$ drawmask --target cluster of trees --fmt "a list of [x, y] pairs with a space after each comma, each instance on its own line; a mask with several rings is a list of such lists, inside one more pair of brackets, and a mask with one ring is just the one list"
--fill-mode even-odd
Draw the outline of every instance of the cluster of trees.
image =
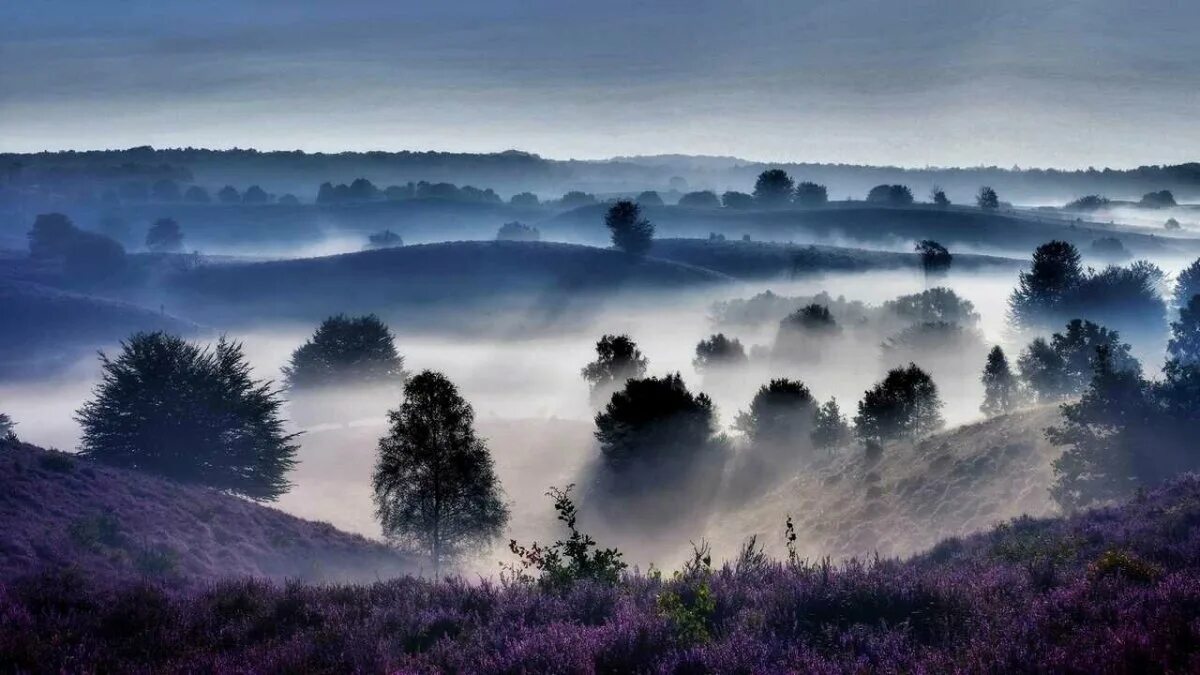
[[754, 186], [753, 197], [756, 204], [766, 207], [777, 207], [793, 203], [800, 206], [822, 206], [829, 200], [825, 186], [808, 181], [797, 184], [783, 169], [769, 169], [759, 175]]
[[48, 213], [37, 216], [28, 236], [30, 257], [35, 259], [61, 261], [65, 273], [73, 278], [87, 282], [97, 281], [114, 276], [126, 267], [126, 252], [122, 245], [108, 236], [78, 228], [66, 215], [59, 213]]
[[518, 221], [513, 221], [504, 224], [500, 227], [497, 233], [496, 239], [502, 241], [540, 241], [540, 232], [538, 228], [524, 224]]
[[176, 253], [183, 249], [184, 235], [177, 221], [170, 218], [160, 218], [153, 223], [146, 233], [145, 246], [149, 251], [162, 253]]
[[315, 203], [323, 204], [358, 203], [376, 201], [398, 201], [414, 199], [435, 199], [471, 203], [501, 203], [502, 199], [491, 188], [481, 189], [468, 185], [459, 187], [451, 183], [410, 182], [403, 186], [394, 185], [381, 189], [365, 178], [358, 178], [347, 184], [322, 183], [319, 187]]

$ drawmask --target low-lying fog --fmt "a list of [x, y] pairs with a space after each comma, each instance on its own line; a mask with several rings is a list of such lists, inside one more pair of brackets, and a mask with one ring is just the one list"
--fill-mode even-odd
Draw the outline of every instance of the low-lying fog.
[[[739, 376], [705, 380], [692, 366], [696, 342], [720, 330], [750, 348], [773, 343], [778, 322], [767, 322], [756, 330], [714, 327], [709, 315], [713, 301], [748, 297], [768, 289], [780, 295], [812, 295], [821, 291], [874, 305], [927, 288], [926, 280], [916, 271], [823, 276], [788, 282], [745, 284], [683, 295], [610, 299], [589, 321], [543, 336], [452, 338], [414, 332], [403, 322], [390, 322], [408, 370], [434, 369], [448, 374], [476, 410], [478, 431], [487, 439], [513, 510], [509, 535], [522, 541], [552, 539], [557, 533], [546, 488], [586, 481], [584, 466], [597, 456], [587, 387], [579, 369], [594, 357], [594, 343], [602, 333], [629, 333], [649, 359], [649, 374], [659, 375], [679, 370], [691, 389], [707, 392], [717, 404], [722, 425], [728, 429], [737, 413], [747, 407], [756, 389], [774, 376], [800, 377], [821, 402], [835, 396], [850, 417], [863, 391], [896, 364], [883, 361], [878, 343], [842, 338], [817, 364], [777, 369], [764, 360], [755, 361]], [[302, 517], [327, 521], [343, 529], [377, 537], [370, 487], [376, 441], [386, 430], [385, 412], [399, 403], [399, 391], [343, 392], [338, 420], [325, 424], [322, 411], [288, 409], [288, 417], [305, 425], [299, 467], [291, 477], [296, 485], [276, 506]], [[0, 397], [24, 441], [67, 450], [76, 446], [79, 430], [72, 418], [98, 376], [98, 363], [90, 358], [53, 382], [0, 384]], [[1005, 325], [1006, 299], [1016, 280], [1012, 273], [981, 275], [953, 273], [940, 282], [972, 302], [981, 316], [980, 329], [987, 344], [1003, 344], [1013, 359], [1020, 348]], [[944, 400], [948, 426], [979, 419], [981, 357], [949, 354], [931, 368]], [[315, 326], [258, 325], [229, 335], [242, 342], [258, 376], [276, 379], [292, 351], [310, 335]], [[625, 549], [633, 561], [643, 565], [664, 548], [641, 549], [631, 533], [626, 540], [600, 542]], [[500, 545], [476, 569], [494, 573], [496, 560], [509, 560], [508, 552]], [[672, 545], [684, 547], [704, 534], [679, 531]], [[653, 560], [670, 566], [679, 560]]]

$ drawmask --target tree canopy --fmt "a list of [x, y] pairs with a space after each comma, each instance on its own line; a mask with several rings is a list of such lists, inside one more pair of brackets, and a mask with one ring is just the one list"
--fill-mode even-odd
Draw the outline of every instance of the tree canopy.
[[160, 218], [148, 229], [145, 241], [146, 248], [155, 252], [179, 252], [183, 247], [184, 235], [177, 221], [170, 218]]
[[930, 375], [911, 362], [907, 367], [890, 370], [882, 381], [867, 390], [858, 405], [858, 413], [854, 419], [856, 435], [865, 442], [880, 444], [893, 439], [918, 437], [940, 429], [944, 423], [941, 414], [942, 403], [936, 386]]
[[817, 405], [808, 388], [801, 381], [782, 378], [772, 380], [758, 389], [752, 400], [749, 409], [738, 414], [734, 427], [748, 437], [753, 444], [782, 445], [795, 448], [809, 443], [817, 411]]
[[340, 314], [324, 319], [311, 338], [293, 352], [289, 364], [282, 369], [289, 389], [296, 390], [343, 384], [401, 384], [406, 377], [403, 357], [398, 354], [394, 344], [394, 337], [389, 328], [375, 314], [353, 317]]
[[741, 342], [735, 338], [728, 338], [722, 333], [717, 333], [709, 338], [700, 341], [696, 347], [696, 355], [693, 361], [693, 366], [701, 372], [716, 368], [744, 365], [748, 361], [745, 350]]
[[805, 181], [796, 185], [794, 196], [794, 200], [797, 205], [808, 207], [820, 206], [825, 205], [828, 201], [828, 196], [826, 186], [809, 181]]
[[643, 256], [651, 248], [654, 231], [654, 226], [647, 220], [641, 216], [641, 208], [637, 203], [622, 199], [611, 206], [605, 216], [605, 225], [609, 229], [613, 245], [618, 249], [632, 256]]
[[687, 388], [679, 373], [666, 376], [627, 380], [623, 389], [614, 393], [606, 406], [595, 418], [596, 429], [595, 434], [607, 465], [613, 470], [622, 471], [637, 463], [681, 459], [687, 460], [712, 449], [716, 432], [716, 411], [710, 398], [704, 394], [692, 394]]
[[753, 192], [753, 196], [756, 202], [764, 206], [780, 206], [786, 204], [792, 200], [795, 188], [792, 178], [783, 169], [769, 169], [760, 173], [756, 180]]
[[989, 352], [981, 380], [984, 386], [984, 400], [980, 408], [981, 412], [990, 416], [1009, 413], [1018, 405], [1020, 392], [1018, 380], [1011, 371], [1007, 358], [1002, 348], [997, 345]]
[[615, 335], [605, 334], [596, 344], [597, 359], [582, 368], [581, 375], [590, 385], [594, 396], [607, 397], [613, 388], [623, 386], [627, 379], [642, 377], [645, 373], [648, 361], [629, 335]]

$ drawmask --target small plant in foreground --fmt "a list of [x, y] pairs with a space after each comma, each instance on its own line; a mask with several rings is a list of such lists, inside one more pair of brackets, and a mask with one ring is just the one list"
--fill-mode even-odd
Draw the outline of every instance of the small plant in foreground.
[[[710, 627], [716, 608], [716, 602], [710, 583], [712, 572], [711, 554], [708, 543], [702, 542], [700, 546], [693, 545], [693, 558], [672, 575], [674, 590], [666, 590], [656, 597], [656, 604], [660, 613], [671, 622], [679, 640], [686, 644], [698, 644], [710, 642], [712, 635]], [[752, 552], [755, 546], [753, 540], [747, 548]]]
[[577, 509], [569, 495], [575, 485], [571, 484], [564, 489], [551, 487], [546, 494], [553, 499], [558, 520], [564, 523], [570, 533], [566, 540], [559, 540], [549, 546], [542, 546], [535, 542], [528, 547], [520, 545], [514, 540], [510, 540], [509, 550], [520, 559], [518, 565], [510, 565], [506, 567], [511, 579], [518, 581], [532, 581], [529, 570], [536, 570], [540, 575], [537, 580], [543, 586], [558, 588], [567, 587], [581, 580], [590, 580], [608, 584], [613, 584], [620, 580], [621, 574], [627, 567], [619, 550], [614, 548], [600, 549], [592, 537], [579, 531], [577, 524]]

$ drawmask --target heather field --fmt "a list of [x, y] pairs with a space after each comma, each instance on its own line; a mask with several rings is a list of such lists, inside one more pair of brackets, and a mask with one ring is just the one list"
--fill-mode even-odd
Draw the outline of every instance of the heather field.
[[181, 588], [150, 580], [104, 583], [67, 572], [21, 578], [0, 586], [0, 644], [10, 671], [157, 672], [890, 672], [1197, 672], [1200, 660], [1200, 478], [1188, 476], [1126, 504], [1062, 519], [1019, 519], [969, 538], [944, 540], [927, 553], [908, 560], [829, 562], [767, 560], [750, 549], [736, 560], [715, 568], [695, 559], [669, 578], [655, 571], [626, 574], [619, 582], [558, 584], [453, 578], [435, 581], [406, 577], [365, 585], [311, 585], [239, 579]]

